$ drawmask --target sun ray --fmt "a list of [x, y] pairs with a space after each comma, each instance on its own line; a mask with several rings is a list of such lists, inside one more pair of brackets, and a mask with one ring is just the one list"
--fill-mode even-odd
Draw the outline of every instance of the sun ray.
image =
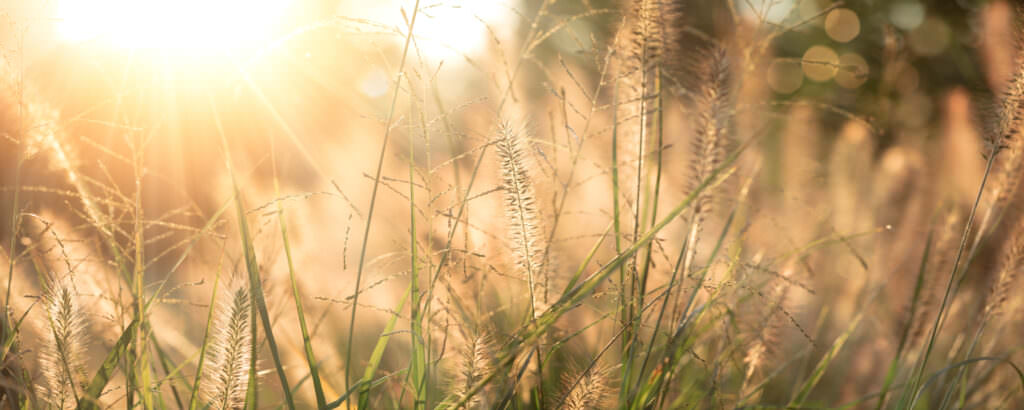
[[274, 121], [286, 135], [306, 161], [316, 172], [322, 181], [330, 180], [326, 174], [303, 143], [291, 126], [258, 85], [254, 82], [249, 74], [238, 66], [238, 73], [248, 87], [256, 96], [260, 103], [272, 117]]
[[60, 0], [56, 11], [57, 31], [63, 39], [75, 42], [98, 42], [130, 49], [158, 49], [194, 53], [215, 53], [239, 47], [253, 47], [268, 39], [273, 33], [273, 27], [292, 4], [292, 0]]

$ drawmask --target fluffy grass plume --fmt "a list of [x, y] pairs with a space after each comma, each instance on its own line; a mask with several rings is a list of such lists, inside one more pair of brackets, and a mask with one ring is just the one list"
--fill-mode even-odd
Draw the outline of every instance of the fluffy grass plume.
[[1022, 110], [1024, 110], [1024, 5], [1011, 6], [1013, 13], [1011, 18], [1012, 36], [1012, 48], [1007, 51], [1013, 54], [1011, 73], [1003, 89], [999, 92], [986, 121], [982, 123], [984, 139], [988, 151], [1004, 150], [1004, 154], [998, 159], [999, 164], [992, 190], [998, 207], [1005, 207], [1012, 197], [1018, 192], [1024, 163], [1024, 141], [1022, 141]]
[[[465, 341], [459, 348], [458, 364], [456, 376], [453, 381], [452, 390], [453, 395], [458, 398], [465, 397], [473, 386], [492, 375], [495, 370], [493, 364], [494, 358], [497, 351], [493, 344], [493, 339], [488, 333], [476, 332], [478, 334], [467, 336]], [[473, 395], [466, 404], [469, 409], [481, 409], [490, 407], [494, 405], [487, 391]]]
[[[730, 67], [727, 52], [723, 47], [713, 45], [705, 50], [704, 57], [697, 68], [700, 78], [694, 98], [695, 115], [693, 119], [695, 131], [691, 141], [691, 152], [689, 184], [691, 189], [695, 189], [703, 181], [722, 163], [728, 148], [733, 112], [731, 97]], [[698, 195], [692, 208], [691, 227], [687, 243], [688, 250], [682, 271], [688, 275], [697, 253], [697, 246], [705, 220], [712, 211], [713, 199], [713, 191], [705, 190]]]
[[544, 249], [540, 225], [541, 219], [537, 205], [535, 189], [530, 174], [524, 139], [521, 132], [516, 132], [508, 122], [501, 124], [496, 143], [500, 166], [504, 199], [504, 208], [511, 248], [514, 254], [517, 269], [527, 279], [530, 293], [532, 315], [537, 315], [543, 306], [546, 283], [543, 266], [543, 253]]
[[1014, 231], [1012, 239], [1007, 243], [1004, 249], [1002, 262], [998, 269], [998, 273], [993, 279], [989, 294], [986, 299], [984, 310], [985, 318], [1004, 313], [1003, 309], [1010, 298], [1015, 281], [1024, 266], [1024, 227], [1018, 225]]
[[[708, 177], [715, 168], [720, 165], [729, 147], [732, 119], [734, 115], [731, 100], [730, 64], [727, 50], [720, 46], [711, 46], [704, 53], [703, 61], [699, 69], [701, 81], [695, 97], [696, 114], [694, 118], [695, 126], [694, 138], [691, 144], [693, 155], [691, 162], [691, 184], [695, 186]], [[701, 214], [711, 211], [711, 193], [702, 193], [694, 208], [694, 213]]]
[[84, 390], [85, 372], [85, 330], [86, 326], [83, 314], [69, 278], [52, 278], [46, 285], [42, 301], [46, 317], [44, 342], [41, 349], [40, 366], [45, 383], [38, 392], [40, 397], [53, 408], [68, 409], [76, 407]]
[[769, 360], [778, 356], [778, 345], [779, 335], [784, 326], [786, 317], [791, 317], [786, 309], [793, 268], [788, 267], [770, 279], [764, 291], [757, 291], [758, 301], [768, 308], [766, 312], [759, 312], [760, 317], [754, 322], [761, 325], [756, 330], [754, 338], [747, 349], [743, 359], [746, 368], [740, 393], [745, 395], [755, 393], [749, 389], [760, 380], [756, 377]]
[[209, 342], [210, 354], [209, 364], [206, 368], [202, 388], [203, 396], [212, 409], [229, 410], [242, 408], [245, 398], [249, 372], [249, 363], [252, 355], [251, 332], [251, 300], [248, 289], [245, 285], [240, 285], [228, 297], [221, 301], [217, 308], [214, 331]]
[[607, 408], [609, 404], [609, 399], [614, 392], [610, 382], [612, 375], [612, 368], [596, 365], [589, 368], [566, 373], [563, 377], [563, 408], [569, 410], [586, 410]]

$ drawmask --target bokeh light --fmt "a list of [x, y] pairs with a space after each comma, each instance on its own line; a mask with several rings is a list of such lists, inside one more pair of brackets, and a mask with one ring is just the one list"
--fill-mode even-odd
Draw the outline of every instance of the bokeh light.
[[914, 1], [903, 1], [890, 4], [888, 15], [890, 22], [895, 26], [904, 30], [912, 30], [918, 27], [924, 21], [925, 15], [925, 8], [921, 3]]
[[841, 8], [830, 11], [825, 20], [825, 29], [830, 38], [839, 42], [849, 42], [859, 35], [861, 27], [860, 20], [855, 12], [849, 9], [844, 8]]
[[867, 63], [863, 57], [856, 53], [846, 53], [839, 57], [839, 68], [836, 74], [835, 79], [836, 83], [842, 87], [852, 89], [859, 87], [867, 81], [869, 72], [869, 68]]
[[364, 75], [360, 83], [360, 91], [365, 95], [372, 98], [383, 96], [389, 90], [389, 78], [385, 71], [379, 68], [373, 68]]
[[803, 56], [802, 67], [806, 76], [812, 80], [820, 82], [824, 82], [832, 79], [836, 74], [839, 62], [838, 56], [834, 50], [824, 45], [816, 45], [809, 48]]

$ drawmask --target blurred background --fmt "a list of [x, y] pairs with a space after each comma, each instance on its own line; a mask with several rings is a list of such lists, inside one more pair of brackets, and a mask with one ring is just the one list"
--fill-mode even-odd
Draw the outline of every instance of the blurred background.
[[[410, 200], [420, 218], [416, 239], [425, 265], [445, 262], [445, 285], [430, 323], [441, 341], [481, 325], [500, 336], [511, 332], [527, 293], [509, 255], [499, 162], [487, 150], [503, 120], [524, 134], [544, 237], [551, 247], [552, 293], [560, 291], [612, 219], [611, 164], [612, 131], [630, 120], [617, 117], [622, 46], [632, 2], [604, 0], [393, 1], [289, 0], [210, 1], [0, 0], [0, 235], [4, 262], [11, 261], [10, 310], [17, 316], [30, 309], [40, 291], [31, 261], [45, 261], [51, 271], [73, 272], [96, 342], [90, 344], [92, 370], [126, 325], [130, 289], [117, 275], [108, 236], [125, 255], [143, 255], [147, 290], [161, 302], [151, 315], [171, 362], [186, 362], [201, 346], [213, 277], [245, 277], [238, 228], [231, 206], [233, 172], [250, 221], [267, 297], [290, 375], [298, 380], [306, 376], [294, 310], [275, 206], [283, 205], [301, 293], [331, 397], [345, 392], [345, 335], [352, 333], [358, 374], [409, 281]], [[985, 171], [984, 126], [1016, 67], [1014, 13], [1008, 1], [918, 0], [694, 0], [685, 2], [671, 29], [701, 34], [679, 37], [681, 51], [719, 43], [728, 51], [735, 95], [733, 143], [756, 140], [716, 196], [717, 206], [703, 232], [698, 264], [718, 267], [709, 254], [721, 229], [730, 229], [733, 249], [748, 266], [749, 283], [717, 274], [713, 286], [735, 290], [736, 315], [748, 318], [739, 305], [775, 303], [788, 313], [778, 326], [775, 357], [808, 349], [803, 363], [780, 372], [797, 378], [861, 310], [870, 314], [818, 391], [821, 404], [838, 405], [876, 391], [908, 319], [907, 310], [929, 233], [940, 247], [956, 243]], [[689, 83], [667, 85], [662, 108], [665, 142], [620, 141], [624, 213], [637, 216], [653, 206], [669, 210], [690, 192], [694, 111]], [[978, 248], [950, 323], [953, 334], [970, 327], [969, 317], [984, 305], [1016, 214], [995, 225], [999, 193], [986, 193], [978, 209], [980, 229], [990, 239]], [[620, 284], [611, 283], [559, 326], [563, 336], [579, 329], [572, 355], [595, 353], [615, 332], [606, 308]], [[688, 230], [679, 223], [658, 234], [653, 281], [665, 285]], [[661, 197], [640, 200], [637, 164], [665, 152]], [[763, 390], [765, 403], [785, 402], [794, 384], [780, 375]], [[367, 250], [356, 325], [349, 321], [363, 245]], [[397, 353], [386, 355], [381, 368], [394, 372], [404, 365], [409, 344], [404, 336]], [[934, 262], [934, 292], [941, 299], [950, 260]], [[761, 332], [752, 324], [722, 330], [723, 343]], [[610, 261], [616, 250], [609, 240], [599, 245], [594, 264]], [[368, 222], [379, 157], [383, 160], [373, 222]], [[455, 305], [477, 313], [474, 326], [452, 313]], [[776, 276], [793, 285], [784, 293], [755, 292], [772, 288]], [[940, 342], [954, 357], [963, 342], [952, 336]], [[730, 209], [739, 209], [742, 221], [726, 226]], [[1010, 381], [994, 378], [987, 385], [997, 392]], [[990, 349], [1020, 344], [996, 337]], [[1019, 318], [999, 334], [1019, 334]], [[145, 240], [134, 234], [136, 217], [142, 221]], [[400, 393], [401, 379], [382, 389]], [[668, 58], [698, 59], [684, 52]]]

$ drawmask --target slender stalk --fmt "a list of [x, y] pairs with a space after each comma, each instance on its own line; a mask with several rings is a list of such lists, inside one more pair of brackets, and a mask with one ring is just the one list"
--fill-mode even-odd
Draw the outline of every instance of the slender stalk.
[[345, 385], [346, 391], [350, 390], [353, 334], [354, 336], [360, 289], [362, 276], [365, 265], [365, 261], [375, 208], [378, 190], [380, 185], [385, 155], [390, 135], [398, 98], [401, 89], [400, 85], [419, 9], [420, 0], [416, 0], [406, 36], [402, 54], [394, 84], [394, 90], [385, 126], [385, 131], [378, 159], [363, 238], [357, 268], [355, 286], [350, 318], [348, 335], [346, 343], [345, 366]]
[[189, 410], [196, 410], [198, 406], [198, 393], [200, 389], [200, 382], [210, 340], [210, 334], [212, 327], [214, 315], [217, 299], [217, 295], [220, 282], [221, 272], [219, 268], [214, 280], [213, 287], [202, 344], [200, 348], [199, 358], [198, 358], [196, 370], [188, 407]]
[[408, 166], [409, 192], [410, 237], [409, 241], [410, 251], [410, 277], [409, 298], [411, 302], [410, 323], [411, 330], [410, 343], [413, 351], [410, 366], [410, 373], [415, 394], [413, 406], [414, 409], [426, 408], [427, 404], [426, 400], [427, 358], [424, 344], [420, 301], [418, 251], [416, 238], [417, 234], [415, 196], [415, 135], [410, 124], [409, 139], [409, 162]]
[[[988, 156], [987, 162], [977, 194], [966, 223], [947, 284], [940, 307], [933, 324], [924, 354], [920, 361], [915, 377], [910, 381], [910, 388], [905, 391], [911, 394], [916, 393], [924, 373], [939, 331], [944, 320], [947, 306], [955, 295], [951, 292], [955, 283], [960, 262], [969, 237], [985, 186], [996, 158], [1000, 150], [998, 146], [994, 146]], [[919, 395], [915, 395], [908, 408], [914, 408]]]
[[[311, 338], [306, 321], [300, 292], [299, 292], [288, 234], [282, 201], [275, 201], [284, 250], [288, 268], [290, 284], [294, 301], [303, 343], [303, 348], [313, 385], [318, 409], [325, 409], [327, 404], [318, 368], [319, 366], [312, 348]], [[274, 158], [273, 138], [271, 138], [271, 153], [272, 157], [271, 162], [275, 197], [281, 197], [276, 165], [276, 158]]]

